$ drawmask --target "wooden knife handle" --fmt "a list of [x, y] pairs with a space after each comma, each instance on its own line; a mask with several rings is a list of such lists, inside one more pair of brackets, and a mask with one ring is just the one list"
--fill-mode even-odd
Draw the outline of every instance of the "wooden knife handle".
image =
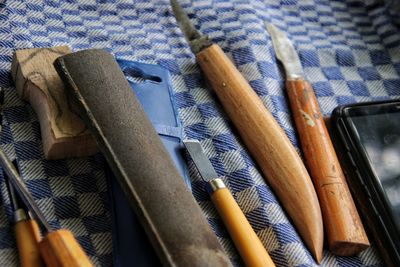
[[91, 267], [93, 266], [89, 259], [79, 244], [70, 231], [64, 229], [51, 232], [40, 242], [39, 247], [41, 255], [45, 262], [46, 266], [57, 267]]
[[22, 267], [40, 267], [44, 266], [44, 265], [40, 256], [39, 249], [39, 244], [41, 237], [39, 228], [35, 220], [23, 220], [16, 222], [15, 227], [15, 231], [16, 239], [20, 261]]
[[303, 239], [318, 262], [322, 258], [323, 236], [323, 229], [321, 212], [313, 184], [301, 159], [283, 130], [278, 124], [251, 87], [218, 45], [215, 44], [196, 54], [197, 61], [222, 104], [225, 110], [237, 129], [248, 149], [260, 167], [266, 178], [294, 223]]
[[264, 246], [256, 234], [245, 216], [228, 189], [226, 188], [216, 189], [211, 195], [211, 198], [219, 213], [232, 239], [246, 266], [266, 266], [270, 267], [275, 266]]
[[321, 207], [330, 250], [337, 255], [346, 256], [357, 254], [369, 246], [369, 242], [354, 203], [326, 127], [314, 92], [310, 84], [306, 81], [302, 79], [296, 80], [288, 80], [286, 85], [291, 107], [301, 142], [307, 166], [309, 170], [319, 197]]

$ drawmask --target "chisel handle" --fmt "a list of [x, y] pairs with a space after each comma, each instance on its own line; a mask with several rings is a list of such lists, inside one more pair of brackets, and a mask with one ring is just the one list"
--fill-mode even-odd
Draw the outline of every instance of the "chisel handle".
[[91, 267], [93, 266], [89, 259], [71, 232], [62, 228], [61, 230], [54, 231], [47, 234], [39, 244], [40, 253], [45, 262], [46, 266], [57, 267]]
[[262, 101], [218, 45], [214, 44], [196, 54], [197, 61], [213, 89], [216, 93], [228, 115], [234, 124], [251, 154], [258, 164], [267, 180], [296, 226], [303, 239], [318, 262], [321, 260], [323, 243], [323, 229], [321, 213], [316, 193], [311, 180], [303, 163], [297, 152], [282, 129], [264, 105]]
[[234, 243], [246, 266], [274, 267], [275, 265], [271, 259], [267, 251], [258, 237], [240, 208], [228, 189], [226, 188], [221, 188], [211, 192], [211, 198], [219, 213]]
[[23, 220], [16, 222], [15, 227], [15, 231], [16, 239], [20, 261], [22, 267], [43, 267], [44, 265], [40, 256], [39, 249], [39, 244], [41, 237], [39, 228], [35, 220], [29, 219], [27, 220]]
[[296, 79], [286, 81], [286, 86], [293, 114], [299, 135], [305, 159], [319, 197], [322, 212], [330, 250], [337, 255], [346, 256], [357, 254], [369, 246], [369, 242], [353, 200], [326, 127], [314, 92], [310, 84], [303, 79]]

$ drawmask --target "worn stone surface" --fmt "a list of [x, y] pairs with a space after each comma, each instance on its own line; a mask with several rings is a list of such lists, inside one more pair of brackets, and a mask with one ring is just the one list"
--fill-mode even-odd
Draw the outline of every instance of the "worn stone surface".
[[86, 50], [60, 57], [55, 63], [58, 72], [66, 84], [67, 91], [79, 113], [90, 128], [107, 160], [136, 212], [162, 261], [164, 265], [177, 266], [230, 266], [229, 260], [223, 251], [200, 209], [184, 183], [158, 136], [112, 55], [103, 50]]

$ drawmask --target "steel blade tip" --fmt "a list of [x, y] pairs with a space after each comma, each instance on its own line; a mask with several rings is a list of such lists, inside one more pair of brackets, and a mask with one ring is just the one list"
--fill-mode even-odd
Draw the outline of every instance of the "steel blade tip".
[[208, 36], [200, 34], [196, 29], [185, 12], [182, 7], [177, 0], [170, 0], [170, 4], [171, 4], [174, 15], [185, 37], [189, 43], [191, 49], [194, 54], [196, 54], [202, 50], [212, 45], [212, 43]]
[[197, 140], [189, 139], [183, 141], [184, 144], [193, 161], [195, 166], [203, 179], [203, 180], [208, 181], [218, 178], [218, 176], [208, 157], [206, 155], [199, 141]]
[[185, 139], [187, 140], [183, 140], [183, 143], [186, 148], [191, 156], [195, 155], [197, 153], [204, 153], [203, 149], [199, 141], [194, 139]]
[[264, 24], [267, 29], [267, 30], [270, 34], [271, 35], [276, 35], [278, 30], [277, 27], [272, 24], [268, 22], [264, 21]]
[[265, 26], [267, 30], [270, 35], [277, 59], [282, 63], [285, 69], [287, 79], [299, 78], [304, 76], [302, 66], [298, 55], [291, 41], [285, 32], [280, 30], [274, 25], [264, 21]]

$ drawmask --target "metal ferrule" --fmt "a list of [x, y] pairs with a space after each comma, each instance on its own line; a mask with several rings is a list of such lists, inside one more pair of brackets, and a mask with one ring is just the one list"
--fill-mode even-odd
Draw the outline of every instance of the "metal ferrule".
[[226, 186], [223, 181], [223, 180], [219, 178], [215, 178], [217, 179], [210, 180], [207, 185], [207, 189], [208, 193], [212, 193], [219, 189], [226, 188]]
[[300, 80], [304, 79], [303, 75], [297, 74], [287, 74], [287, 80], [289, 81], [293, 81]]
[[26, 213], [24, 209], [19, 209], [14, 212], [14, 222], [16, 223], [23, 220], [27, 220], [28, 218]]

